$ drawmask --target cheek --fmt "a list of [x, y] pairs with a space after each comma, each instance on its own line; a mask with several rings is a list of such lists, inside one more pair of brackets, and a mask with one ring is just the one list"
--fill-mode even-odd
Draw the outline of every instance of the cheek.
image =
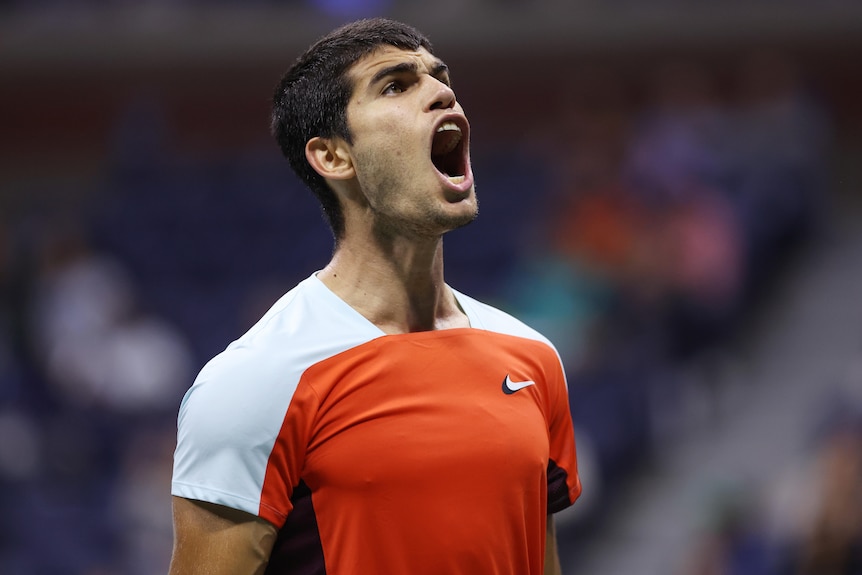
[[[387, 127], [372, 139], [368, 140], [365, 149], [365, 155], [374, 159], [384, 168], [397, 169], [396, 166], [402, 165], [401, 169], [406, 169], [414, 166], [419, 152], [419, 148], [414, 137], [400, 129], [395, 125]], [[409, 166], [403, 164], [411, 162]]]
[[393, 150], [400, 150], [416, 147], [421, 141], [415, 116], [409, 114], [402, 107], [395, 107], [386, 113], [368, 114], [363, 119], [361, 129], [371, 143], [377, 147]]

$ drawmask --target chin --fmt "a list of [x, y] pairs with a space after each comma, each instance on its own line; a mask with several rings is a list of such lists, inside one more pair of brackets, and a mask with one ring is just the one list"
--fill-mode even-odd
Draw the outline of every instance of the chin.
[[471, 202], [472, 205], [467, 209], [462, 210], [458, 213], [453, 213], [447, 214], [444, 218], [447, 225], [443, 226], [449, 231], [465, 226], [475, 220], [478, 215], [478, 207], [475, 202]]

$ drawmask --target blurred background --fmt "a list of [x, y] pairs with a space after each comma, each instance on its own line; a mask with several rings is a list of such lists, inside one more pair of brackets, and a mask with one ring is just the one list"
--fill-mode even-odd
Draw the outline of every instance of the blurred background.
[[0, 13], [0, 574], [165, 574], [171, 547], [169, 483], [178, 402], [204, 362], [241, 334], [281, 294], [327, 262], [332, 242], [314, 199], [295, 179], [268, 134], [269, 100], [280, 74], [310, 42], [340, 23], [362, 16], [387, 14], [423, 29], [452, 69], [455, 89], [471, 120], [481, 217], [447, 237], [447, 277], [452, 286], [517, 314], [553, 338], [566, 364], [585, 494], [558, 519], [565, 575], [862, 574], [862, 168], [862, 4], [857, 0], [572, 0], [442, 0], [431, 4], [408, 0], [1, 0]]

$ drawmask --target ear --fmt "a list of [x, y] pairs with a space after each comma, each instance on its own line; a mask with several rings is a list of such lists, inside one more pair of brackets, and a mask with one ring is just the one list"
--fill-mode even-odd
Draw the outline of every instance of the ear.
[[328, 139], [319, 137], [314, 137], [307, 142], [305, 149], [306, 158], [314, 170], [326, 179], [343, 180], [353, 178], [355, 174], [352, 159], [345, 142], [339, 138]]

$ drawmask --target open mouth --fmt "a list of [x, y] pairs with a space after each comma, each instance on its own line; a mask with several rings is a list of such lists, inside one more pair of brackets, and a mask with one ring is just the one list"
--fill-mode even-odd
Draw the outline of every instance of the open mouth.
[[431, 159], [436, 169], [454, 183], [460, 183], [464, 181], [467, 171], [466, 156], [464, 152], [465, 140], [461, 127], [453, 121], [444, 121], [437, 129], [432, 141], [431, 152]]

